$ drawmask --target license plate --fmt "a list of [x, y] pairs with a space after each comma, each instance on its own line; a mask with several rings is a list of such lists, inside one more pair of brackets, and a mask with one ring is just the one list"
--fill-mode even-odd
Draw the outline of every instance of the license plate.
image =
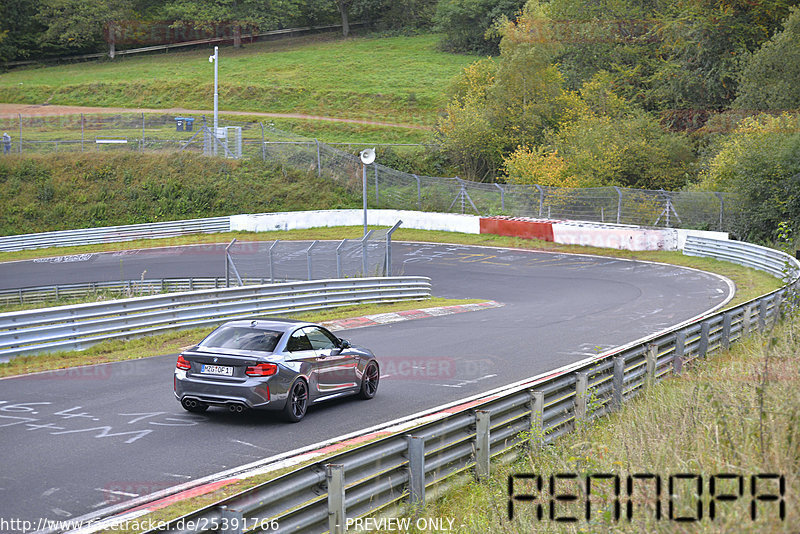
[[201, 373], [204, 374], [222, 375], [227, 376], [233, 376], [233, 367], [228, 366], [212, 365], [203, 364], [201, 367]]

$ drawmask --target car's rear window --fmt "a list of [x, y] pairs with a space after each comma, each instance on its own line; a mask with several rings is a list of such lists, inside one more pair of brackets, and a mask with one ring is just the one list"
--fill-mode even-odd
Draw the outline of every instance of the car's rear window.
[[277, 331], [255, 329], [246, 327], [223, 327], [214, 331], [199, 344], [204, 347], [210, 347], [264, 352], [273, 352], [282, 333]]

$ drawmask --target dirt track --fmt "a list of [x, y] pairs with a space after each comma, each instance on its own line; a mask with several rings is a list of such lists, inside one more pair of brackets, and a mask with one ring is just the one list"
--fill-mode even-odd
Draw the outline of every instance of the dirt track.
[[[68, 115], [84, 113], [90, 114], [109, 113], [163, 113], [180, 115], [193, 114], [197, 115], [204, 114], [209, 116], [213, 115], [213, 110], [192, 110], [180, 108], [153, 109], [147, 108], [112, 108], [54, 105], [4, 104], [0, 102], [0, 118], [15, 118], [18, 114], [25, 115], [47, 116]], [[431, 127], [417, 125], [392, 123], [357, 119], [348, 119], [300, 114], [292, 114], [240, 111], [220, 111], [220, 115], [235, 116], [248, 116], [293, 119], [312, 120], [345, 123], [370, 125], [409, 129], [428, 130]]]

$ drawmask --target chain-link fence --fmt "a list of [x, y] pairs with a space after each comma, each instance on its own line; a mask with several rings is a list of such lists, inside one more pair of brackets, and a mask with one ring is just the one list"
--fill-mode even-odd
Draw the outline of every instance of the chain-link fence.
[[[204, 115], [193, 115], [124, 113], [120, 114], [88, 114], [47, 116], [23, 115], [0, 117], [0, 129], [10, 137], [8, 152], [22, 154], [74, 151], [145, 150], [189, 150], [214, 155], [212, 118]], [[256, 147], [249, 152], [258, 153], [258, 148], [265, 139], [263, 125], [258, 122], [247, 122], [226, 120], [220, 123], [219, 141], [216, 154], [229, 157], [238, 157], [244, 152], [243, 145], [251, 145]]]
[[228, 285], [242, 285], [247, 280], [258, 280], [275, 283], [289, 281], [375, 276], [389, 276], [400, 273], [392, 267], [392, 249], [391, 234], [400, 226], [399, 222], [392, 228], [369, 231], [365, 237], [360, 239], [344, 239], [340, 241], [287, 241], [279, 240], [264, 242], [232, 242], [227, 249], [225, 272]]
[[[567, 188], [475, 182], [461, 179], [423, 176], [403, 172], [375, 163], [367, 166], [366, 177], [369, 208], [374, 208], [463, 213], [481, 215], [505, 215], [577, 220], [649, 226], [679, 227], [712, 230], [728, 230], [737, 212], [732, 196], [724, 193], [655, 191], [617, 187]], [[285, 166], [302, 169], [331, 179], [358, 193], [362, 191], [363, 167], [357, 155], [347, 153], [315, 140], [301, 140], [268, 127], [270, 135], [282, 135], [284, 139], [263, 141], [261, 158]]]
[[[454, 178], [419, 176], [374, 163], [366, 169], [369, 208], [401, 209], [493, 215], [525, 216], [651, 226], [677, 227], [729, 231], [739, 211], [732, 195], [709, 192], [676, 192], [643, 190], [617, 187], [567, 188], [475, 182]], [[209, 117], [140, 114], [96, 115], [85, 114], [60, 116], [22, 116], [0, 119], [0, 129], [12, 136], [10, 151], [18, 153], [87, 150], [185, 150], [224, 157], [260, 159], [277, 165], [301, 169], [335, 181], [358, 194], [362, 191], [362, 165], [357, 155], [340, 150], [324, 143], [279, 130], [270, 124], [254, 122], [221, 121], [215, 137]]]

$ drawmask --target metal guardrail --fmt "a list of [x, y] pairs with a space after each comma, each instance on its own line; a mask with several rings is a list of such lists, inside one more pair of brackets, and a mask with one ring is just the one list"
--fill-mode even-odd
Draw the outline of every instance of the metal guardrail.
[[22, 355], [63, 350], [80, 350], [102, 341], [120, 338], [128, 338], [170, 330], [205, 326], [236, 318], [282, 314], [370, 302], [386, 302], [430, 298], [431, 286], [429, 277], [398, 277], [338, 279], [207, 290], [127, 299], [98, 303], [83, 304], [0, 314], [0, 360]]
[[692, 236], [688, 236], [683, 251], [685, 255], [709, 257], [742, 265], [766, 272], [784, 281], [784, 283], [794, 282], [798, 278], [797, 260], [779, 251], [765, 247], [738, 241], [718, 240]]
[[[563, 368], [468, 400], [469, 408], [438, 413], [439, 419], [400, 434], [390, 435], [302, 467], [147, 532], [217, 532], [238, 533], [263, 521], [269, 532], [344, 532], [344, 520], [410, 504], [424, 503], [426, 490], [446, 483], [454, 475], [473, 468], [479, 479], [489, 475], [490, 459], [511, 452], [525, 442], [537, 448], [573, 430], [577, 424], [620, 409], [621, 405], [661, 379], [682, 373], [685, 367], [725, 347], [756, 329], [762, 330], [779, 319], [782, 305], [795, 291], [800, 265], [793, 257], [775, 251], [765, 254], [763, 248], [741, 243], [733, 245], [707, 240], [692, 243], [692, 254], [713, 257], [724, 251], [742, 254], [737, 259], [768, 272], [791, 273], [792, 284], [733, 308], [697, 319]], [[786, 268], [775, 271], [781, 259]]]
[[141, 239], [154, 239], [202, 233], [217, 233], [230, 231], [230, 216], [141, 224], [37, 233], [0, 237], [0, 251], [14, 251], [43, 248], [85, 245], [136, 240]]
[[[36, 304], [61, 300], [69, 300], [89, 297], [95, 295], [110, 294], [129, 298], [133, 297], [167, 293], [172, 293], [224, 288], [229, 286], [226, 282], [225, 277], [193, 277], [188, 278], [140, 279], [123, 281], [95, 282], [38, 286], [0, 290], [0, 306], [5, 306], [19, 304]], [[270, 283], [269, 278], [242, 278], [242, 285], [261, 285]]]

